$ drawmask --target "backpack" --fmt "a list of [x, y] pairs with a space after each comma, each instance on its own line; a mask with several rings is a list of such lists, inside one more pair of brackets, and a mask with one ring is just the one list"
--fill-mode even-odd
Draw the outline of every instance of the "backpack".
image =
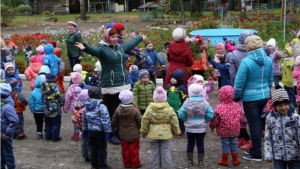
[[65, 65], [63, 60], [61, 58], [61, 62], [59, 66], [58, 74], [64, 74], [65, 72]]
[[72, 118], [72, 121], [75, 125], [77, 129], [82, 130], [82, 114], [84, 107], [84, 103], [80, 101], [77, 100], [75, 103], [75, 109], [73, 110], [71, 118]]

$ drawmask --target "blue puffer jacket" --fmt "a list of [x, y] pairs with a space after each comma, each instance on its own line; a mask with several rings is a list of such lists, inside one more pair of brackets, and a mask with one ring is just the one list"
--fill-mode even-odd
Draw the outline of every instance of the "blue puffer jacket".
[[14, 101], [10, 95], [9, 97], [1, 100], [1, 136], [4, 134], [10, 137], [11, 141], [13, 139], [13, 135], [16, 128], [19, 122], [19, 120], [18, 116], [14, 107]]
[[131, 88], [133, 89], [135, 82], [139, 80], [139, 73], [137, 72], [132, 72], [129, 76], [129, 80], [131, 84]]
[[44, 110], [43, 105], [44, 107], [43, 103], [42, 92], [41, 86], [38, 82], [37, 85], [33, 85], [35, 86], [34, 90], [30, 93], [29, 100], [29, 105], [31, 112], [31, 113], [35, 113], [38, 112], [43, 113]]
[[164, 61], [162, 59], [155, 50], [149, 50], [147, 49], [144, 51], [145, 55], [150, 57], [153, 63], [154, 69], [154, 71], [157, 75], [158, 71], [157, 64], [156, 62], [158, 61], [161, 65], [164, 65]]
[[[44, 65], [40, 68], [38, 75], [38, 76], [35, 81], [34, 83], [34, 87], [35, 86], [41, 87], [41, 84], [47, 82], [46, 81], [45, 74], [50, 73], [50, 70], [48, 66]], [[41, 82], [42, 80], [42, 83]]]
[[47, 44], [44, 48], [44, 51], [46, 55], [44, 57], [44, 65], [47, 65], [50, 69], [51, 73], [55, 74], [57, 77], [58, 73], [58, 64], [59, 66], [61, 62], [60, 58], [59, 58], [55, 55], [54, 54], [54, 48], [51, 44]]
[[229, 70], [230, 69], [230, 65], [227, 63], [222, 64], [217, 62], [213, 60], [210, 63], [212, 64], [214, 68], [215, 68], [220, 72], [221, 76], [220, 79], [221, 77], [221, 87], [228, 85], [231, 85]]
[[234, 98], [241, 98], [243, 102], [248, 102], [261, 100], [266, 99], [270, 97], [270, 90], [272, 86], [273, 80], [273, 66], [272, 61], [266, 54], [263, 48], [261, 48], [248, 52], [247, 57], [241, 61], [235, 80], [234, 87]]

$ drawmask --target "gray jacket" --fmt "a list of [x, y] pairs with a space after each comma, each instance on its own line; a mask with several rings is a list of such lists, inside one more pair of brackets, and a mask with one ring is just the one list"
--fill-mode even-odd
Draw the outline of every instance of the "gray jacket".
[[227, 56], [229, 60], [230, 66], [230, 71], [229, 69], [230, 74], [230, 78], [232, 86], [234, 85], [235, 78], [240, 64], [242, 60], [243, 59], [247, 57], [246, 47], [247, 46], [243, 44], [239, 44], [235, 47], [237, 47], [237, 50], [234, 51], [227, 54]]

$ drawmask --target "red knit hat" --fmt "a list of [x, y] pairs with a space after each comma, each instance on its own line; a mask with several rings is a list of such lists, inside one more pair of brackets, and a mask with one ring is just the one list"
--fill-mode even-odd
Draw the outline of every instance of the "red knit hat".
[[46, 43], [51, 44], [52, 44], [55, 49], [56, 47], [56, 41], [49, 41]]
[[118, 22], [114, 24], [112, 28], [113, 28], [119, 33], [126, 28], [124, 26], [121, 22]]
[[54, 49], [54, 53], [57, 57], [61, 57], [62, 49], [60, 48], [56, 48]]

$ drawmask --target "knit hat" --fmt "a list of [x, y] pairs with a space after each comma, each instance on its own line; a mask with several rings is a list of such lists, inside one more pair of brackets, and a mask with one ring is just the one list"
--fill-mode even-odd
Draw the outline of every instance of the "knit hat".
[[295, 60], [295, 65], [296, 67], [300, 67], [300, 56], [297, 56]]
[[56, 41], [48, 41], [48, 44], [52, 44], [55, 49], [56, 47]]
[[40, 45], [42, 43], [47, 44], [47, 40], [44, 39], [40, 41]]
[[11, 54], [12, 48], [7, 46], [5, 46], [1, 48], [1, 56], [7, 56]]
[[75, 26], [73, 27], [77, 27], [78, 26], [76, 22], [72, 21], [67, 21], [69, 22], [66, 24], [70, 25], [68, 24]]
[[153, 43], [150, 41], [146, 41], [145, 44], [145, 48], [148, 48], [149, 46], [153, 46]]
[[249, 51], [247, 52], [255, 50], [259, 48], [262, 48], [263, 47], [263, 43], [260, 37], [255, 35], [247, 37], [246, 42], [245, 40], [246, 47], [246, 51]]
[[276, 109], [276, 106], [280, 104], [285, 103], [289, 104], [289, 97], [287, 91], [285, 89], [279, 88], [281, 89], [274, 90], [272, 93], [272, 103]]
[[203, 90], [203, 86], [199, 84], [191, 84], [188, 88], [189, 97], [196, 96], [201, 96], [201, 94]]
[[267, 56], [270, 56], [270, 51], [269, 47], [263, 47], [264, 50]]
[[180, 69], [176, 69], [176, 70], [172, 72], [170, 78], [175, 78], [177, 82], [177, 85], [181, 85], [183, 83], [185, 75], [184, 71]]
[[97, 99], [101, 99], [102, 97], [101, 88], [99, 87], [93, 86], [95, 87], [93, 87], [90, 89], [88, 91], [89, 98]]
[[36, 48], [37, 53], [38, 52], [44, 52], [44, 46], [40, 45]]
[[146, 57], [145, 53], [143, 52], [139, 52], [139, 57], [136, 57], [137, 60], [141, 60]]
[[110, 22], [106, 27], [106, 29], [111, 28], [112, 28], [115, 23], [116, 22]]
[[29, 45], [25, 45], [24, 48], [27, 52], [32, 50], [32, 47]]
[[95, 63], [95, 67], [94, 71], [101, 72], [102, 70], [101, 64], [99, 60]]
[[145, 75], [148, 75], [149, 77], [149, 71], [146, 69], [141, 69], [139, 72], [139, 79], [143, 79], [141, 78]]
[[224, 54], [225, 50], [225, 45], [222, 43], [218, 43], [216, 46], [217, 51], [218, 50], [221, 49], [222, 50], [221, 53], [218, 54]]
[[81, 73], [77, 72], [72, 72], [71, 74], [70, 72], [70, 76], [71, 78], [73, 83], [76, 84], [80, 84], [82, 81], [82, 77]]
[[13, 63], [11, 62], [7, 62], [4, 67], [5, 68], [5, 72], [6, 72], [8, 68], [12, 68], [15, 69], [15, 67]]
[[56, 75], [52, 73], [48, 73], [47, 75], [46, 73], [46, 79], [47, 83], [56, 83]]
[[8, 83], [10, 84], [12, 90], [17, 90], [19, 88], [19, 84], [17, 80], [15, 78], [11, 78]]
[[114, 29], [119, 33], [126, 28], [124, 26], [121, 22], [116, 22], [112, 27]]
[[54, 48], [54, 53], [57, 57], [61, 57], [62, 49], [60, 48]]
[[196, 82], [200, 81], [204, 82], [204, 80], [203, 76], [197, 74], [193, 75], [194, 79], [193, 77], [193, 83], [198, 83]]
[[33, 63], [37, 63], [38, 61], [38, 57], [34, 56], [30, 57], [30, 62]]
[[175, 41], [181, 41], [185, 39], [186, 35], [186, 30], [183, 28], [178, 28], [174, 29], [174, 31], [172, 32], [172, 36]]
[[139, 70], [138, 66], [134, 65], [131, 65], [129, 69], [129, 73], [131, 74], [132, 73], [138, 73], [139, 71]]
[[166, 42], [164, 45], [164, 49], [165, 49], [169, 46], [170, 42]]
[[11, 40], [11, 36], [9, 34], [5, 34], [4, 36], [4, 40]]
[[167, 98], [167, 95], [165, 90], [161, 87], [158, 87], [154, 90], [153, 97], [154, 102], [166, 102]]
[[1, 94], [1, 99], [5, 99], [5, 98], [9, 97], [12, 91], [11, 86], [8, 84], [4, 83], [0, 83], [0, 92], [1, 90], [0, 94], [1, 92], [0, 96]]
[[273, 38], [272, 38], [268, 41], [266, 46], [272, 46], [274, 49], [276, 46], [276, 40]]
[[75, 72], [77, 72], [81, 73], [82, 71], [82, 66], [79, 64], [75, 64], [73, 68], [74, 73]]
[[133, 102], [133, 93], [132, 92], [128, 90], [125, 90], [121, 92], [120, 91], [119, 98], [121, 100], [122, 104], [129, 104]]
[[82, 89], [84, 90], [81, 90], [79, 94], [78, 93], [77, 97], [79, 101], [85, 101], [88, 97], [89, 99], [88, 90], [86, 89]]

